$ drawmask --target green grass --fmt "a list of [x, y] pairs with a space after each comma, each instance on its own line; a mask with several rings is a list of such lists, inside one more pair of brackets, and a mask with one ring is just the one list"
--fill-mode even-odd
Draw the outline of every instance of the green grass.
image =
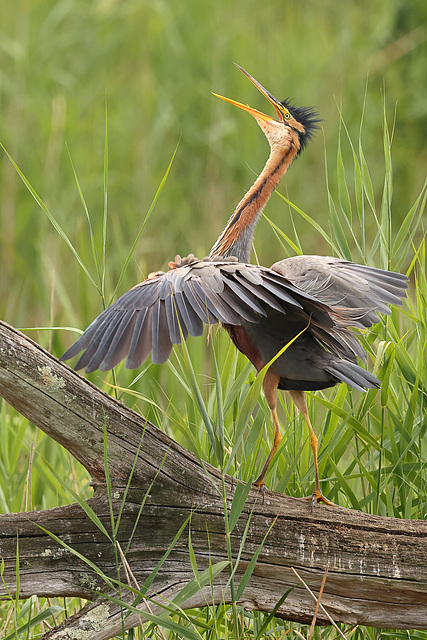
[[[76, 0], [18, 2], [3, 9], [0, 31], [0, 140], [28, 181], [26, 186], [4, 153], [0, 166], [0, 316], [17, 327], [85, 327], [112, 299], [178, 254], [206, 255], [234, 206], [264, 162], [268, 149], [255, 123], [210, 95], [213, 90], [264, 110], [264, 101], [230, 62], [237, 61], [280, 98], [294, 94], [297, 104], [317, 104], [324, 120], [324, 131], [292, 168], [269, 205], [256, 233], [256, 255], [265, 266], [294, 253], [333, 254], [408, 273], [410, 281], [409, 299], [362, 338], [368, 357], [368, 366], [382, 381], [382, 390], [361, 394], [341, 387], [322, 393], [308, 394], [309, 411], [319, 438], [319, 461], [323, 492], [335, 502], [370, 513], [418, 520], [427, 518], [426, 443], [426, 360], [425, 149], [423, 132], [427, 117], [425, 38], [418, 28], [427, 18], [422, 1], [356, 4], [273, 2], [262, 8], [255, 2], [137, 3], [131, 0], [87, 3]], [[270, 447], [272, 427], [265, 399], [257, 394], [253, 369], [222, 332], [213, 327], [208, 339], [189, 339], [186, 350], [175, 348], [169, 363], [161, 367], [148, 364], [134, 373], [119, 366], [115, 374], [89, 375], [94, 382], [143, 413], [199, 457], [245, 480], [256, 476]], [[91, 494], [88, 475], [69, 453], [0, 401], [0, 510], [4, 512], [46, 508], [74, 501], [67, 484], [84, 499]], [[248, 637], [307, 637], [308, 628], [221, 604], [188, 612], [188, 621], [176, 614], [170, 618], [182, 631], [163, 628], [164, 638], [185, 637], [185, 626], [210, 639]], [[267, 476], [267, 486], [298, 497], [312, 492], [313, 468], [307, 432], [301, 419], [283, 398], [279, 410], [284, 440]], [[0, 603], [0, 638], [54, 605], [56, 622], [82, 604], [70, 599], [50, 603], [41, 598], [17, 604], [12, 599]], [[59, 356], [78, 334], [56, 329], [31, 332], [30, 336]], [[427, 638], [426, 632], [395, 633], [364, 628], [344, 631], [349, 639]], [[151, 623], [124, 637], [160, 637], [159, 627]], [[336, 633], [330, 629], [316, 629], [313, 638], [333, 639]], [[22, 637], [39, 638], [42, 627], [38, 625]], [[51, 468], [65, 481], [59, 484]]]

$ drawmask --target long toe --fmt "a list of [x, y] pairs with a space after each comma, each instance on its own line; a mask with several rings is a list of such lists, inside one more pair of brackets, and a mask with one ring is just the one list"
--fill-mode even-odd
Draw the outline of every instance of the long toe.
[[315, 502], [319, 503], [323, 503], [327, 505], [335, 507], [342, 508], [340, 505], [338, 505], [327, 499], [319, 489], [315, 489], [312, 495], [301, 498], [302, 500], [311, 501], [313, 505]]

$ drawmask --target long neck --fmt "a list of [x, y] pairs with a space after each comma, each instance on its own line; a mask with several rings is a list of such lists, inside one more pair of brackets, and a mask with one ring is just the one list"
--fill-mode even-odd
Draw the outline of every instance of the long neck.
[[254, 231], [259, 218], [273, 191], [276, 187], [299, 151], [299, 147], [292, 144], [288, 147], [277, 146], [271, 149], [270, 155], [260, 175], [239, 203], [228, 221], [226, 226], [211, 250], [209, 256], [219, 255], [225, 257], [234, 256], [241, 262], [249, 262]]

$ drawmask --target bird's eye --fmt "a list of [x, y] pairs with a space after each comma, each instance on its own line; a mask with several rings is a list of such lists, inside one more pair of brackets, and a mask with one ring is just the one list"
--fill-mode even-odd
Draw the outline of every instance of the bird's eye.
[[286, 119], [289, 119], [291, 116], [292, 115], [288, 112], [287, 111], [284, 115], [285, 120]]

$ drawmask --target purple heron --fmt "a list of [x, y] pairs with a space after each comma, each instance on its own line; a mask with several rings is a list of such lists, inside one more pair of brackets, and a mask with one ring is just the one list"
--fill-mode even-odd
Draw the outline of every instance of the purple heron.
[[318, 127], [319, 119], [313, 108], [297, 107], [287, 101], [280, 102], [249, 74], [239, 67], [276, 110], [277, 119], [239, 102], [218, 96], [246, 111], [254, 117], [270, 144], [270, 155], [261, 173], [237, 206], [207, 257], [200, 260], [191, 254], [184, 258], [176, 255], [167, 272], [157, 271], [131, 289], [100, 314], [60, 359], [67, 360], [84, 350], [74, 368], [79, 369], [108, 371], [126, 358], [126, 368], [138, 368], [151, 353], [152, 362], [158, 364], [167, 361], [174, 344], [181, 343], [181, 336], [202, 336], [204, 324], [222, 323], [235, 345], [253, 364], [258, 372], [288, 344], [288, 348], [269, 366], [263, 381], [263, 389], [271, 412], [274, 429], [273, 445], [255, 485], [262, 488], [269, 464], [281, 441], [277, 407], [277, 390], [286, 390], [307, 423], [314, 462], [315, 486], [312, 499], [332, 505], [323, 495], [320, 488], [317, 458], [317, 439], [310, 422], [304, 392], [327, 388], [343, 382], [358, 390], [372, 389], [379, 386], [378, 379], [357, 364], [357, 358], [365, 359], [366, 355], [353, 330], [366, 328], [379, 321], [377, 313], [390, 314], [389, 304], [400, 304], [408, 285], [404, 275], [354, 263], [339, 258], [312, 255], [287, 258], [267, 268], [249, 263], [255, 228], [261, 213], [274, 190], [292, 162], [297, 158]]

